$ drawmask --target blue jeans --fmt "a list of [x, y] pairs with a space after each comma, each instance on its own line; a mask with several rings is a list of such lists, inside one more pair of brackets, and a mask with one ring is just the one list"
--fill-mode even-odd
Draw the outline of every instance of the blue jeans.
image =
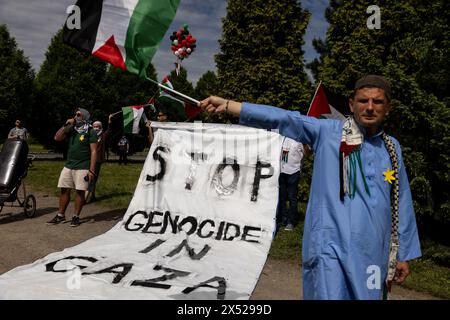
[[[297, 173], [291, 174], [280, 173], [279, 180], [279, 200], [277, 208], [277, 215], [276, 213], [277, 224], [291, 224], [295, 225], [299, 222], [298, 203], [297, 195], [298, 193], [298, 186], [300, 178], [300, 170]], [[286, 211], [286, 201], [289, 201], [289, 210]]]

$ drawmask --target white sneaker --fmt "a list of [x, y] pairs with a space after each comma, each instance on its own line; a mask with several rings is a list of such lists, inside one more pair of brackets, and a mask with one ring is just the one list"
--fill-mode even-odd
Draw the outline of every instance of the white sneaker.
[[294, 228], [293, 224], [289, 223], [288, 223], [284, 229], [284, 230], [288, 231], [292, 231]]

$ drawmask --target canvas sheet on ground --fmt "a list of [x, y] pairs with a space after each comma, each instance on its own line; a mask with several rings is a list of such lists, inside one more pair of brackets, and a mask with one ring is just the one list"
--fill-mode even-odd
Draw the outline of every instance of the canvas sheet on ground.
[[[235, 125], [199, 124], [167, 124], [158, 124], [155, 138], [144, 165], [133, 197], [122, 221], [109, 231], [76, 246], [47, 256], [31, 264], [16, 268], [0, 276], [0, 299], [248, 299], [255, 287], [266, 260], [273, 236], [278, 193], [279, 162], [282, 139], [277, 133]], [[76, 230], [65, 230], [65, 226], [61, 226], [61, 232], [76, 232]]]

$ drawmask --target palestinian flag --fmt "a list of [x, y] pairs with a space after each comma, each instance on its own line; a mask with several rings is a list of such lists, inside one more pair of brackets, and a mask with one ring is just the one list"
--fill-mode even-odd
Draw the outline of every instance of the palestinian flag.
[[[178, 98], [173, 96], [172, 93], [161, 88], [160, 87], [160, 92], [158, 97], [156, 99], [157, 105], [162, 112], [168, 114], [170, 121], [184, 121], [192, 119], [196, 116], [201, 112], [201, 108], [200, 108]], [[168, 76], [167, 76], [162, 80], [161, 84], [171, 89], [174, 89], [172, 84]]]
[[85, 51], [122, 69], [146, 78], [146, 69], [157, 50], [160, 42], [175, 16], [180, 0], [78, 0], [76, 4], [81, 10], [81, 29], [68, 29], [74, 17], [68, 16], [64, 29], [64, 42], [81, 50]]
[[306, 115], [309, 116], [320, 118], [335, 119], [345, 121], [345, 116], [331, 105], [328, 100], [325, 88], [322, 82], [320, 82], [317, 88], [314, 96], [310, 105], [310, 107]]
[[124, 133], [137, 134], [139, 133], [139, 127], [141, 123], [146, 123], [147, 119], [144, 112], [146, 105], [142, 105], [138, 106], [128, 106], [122, 108], [123, 118], [123, 127]]

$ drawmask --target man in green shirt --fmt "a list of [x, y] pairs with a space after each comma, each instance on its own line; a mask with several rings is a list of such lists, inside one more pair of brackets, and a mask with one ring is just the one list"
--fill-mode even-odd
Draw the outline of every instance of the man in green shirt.
[[57, 131], [54, 137], [56, 141], [61, 141], [67, 138], [69, 143], [67, 155], [67, 161], [59, 177], [58, 186], [61, 190], [58, 214], [46, 224], [57, 224], [65, 221], [65, 212], [70, 200], [71, 189], [76, 189], [76, 194], [74, 206], [75, 212], [70, 226], [75, 227], [80, 225], [79, 215], [85, 202], [85, 191], [88, 190], [89, 183], [94, 181], [95, 173], [95, 166], [97, 155], [97, 136], [93, 129], [90, 127], [89, 122], [90, 115], [88, 111], [82, 108], [77, 108], [75, 112], [75, 117], [67, 120], [65, 125]]

